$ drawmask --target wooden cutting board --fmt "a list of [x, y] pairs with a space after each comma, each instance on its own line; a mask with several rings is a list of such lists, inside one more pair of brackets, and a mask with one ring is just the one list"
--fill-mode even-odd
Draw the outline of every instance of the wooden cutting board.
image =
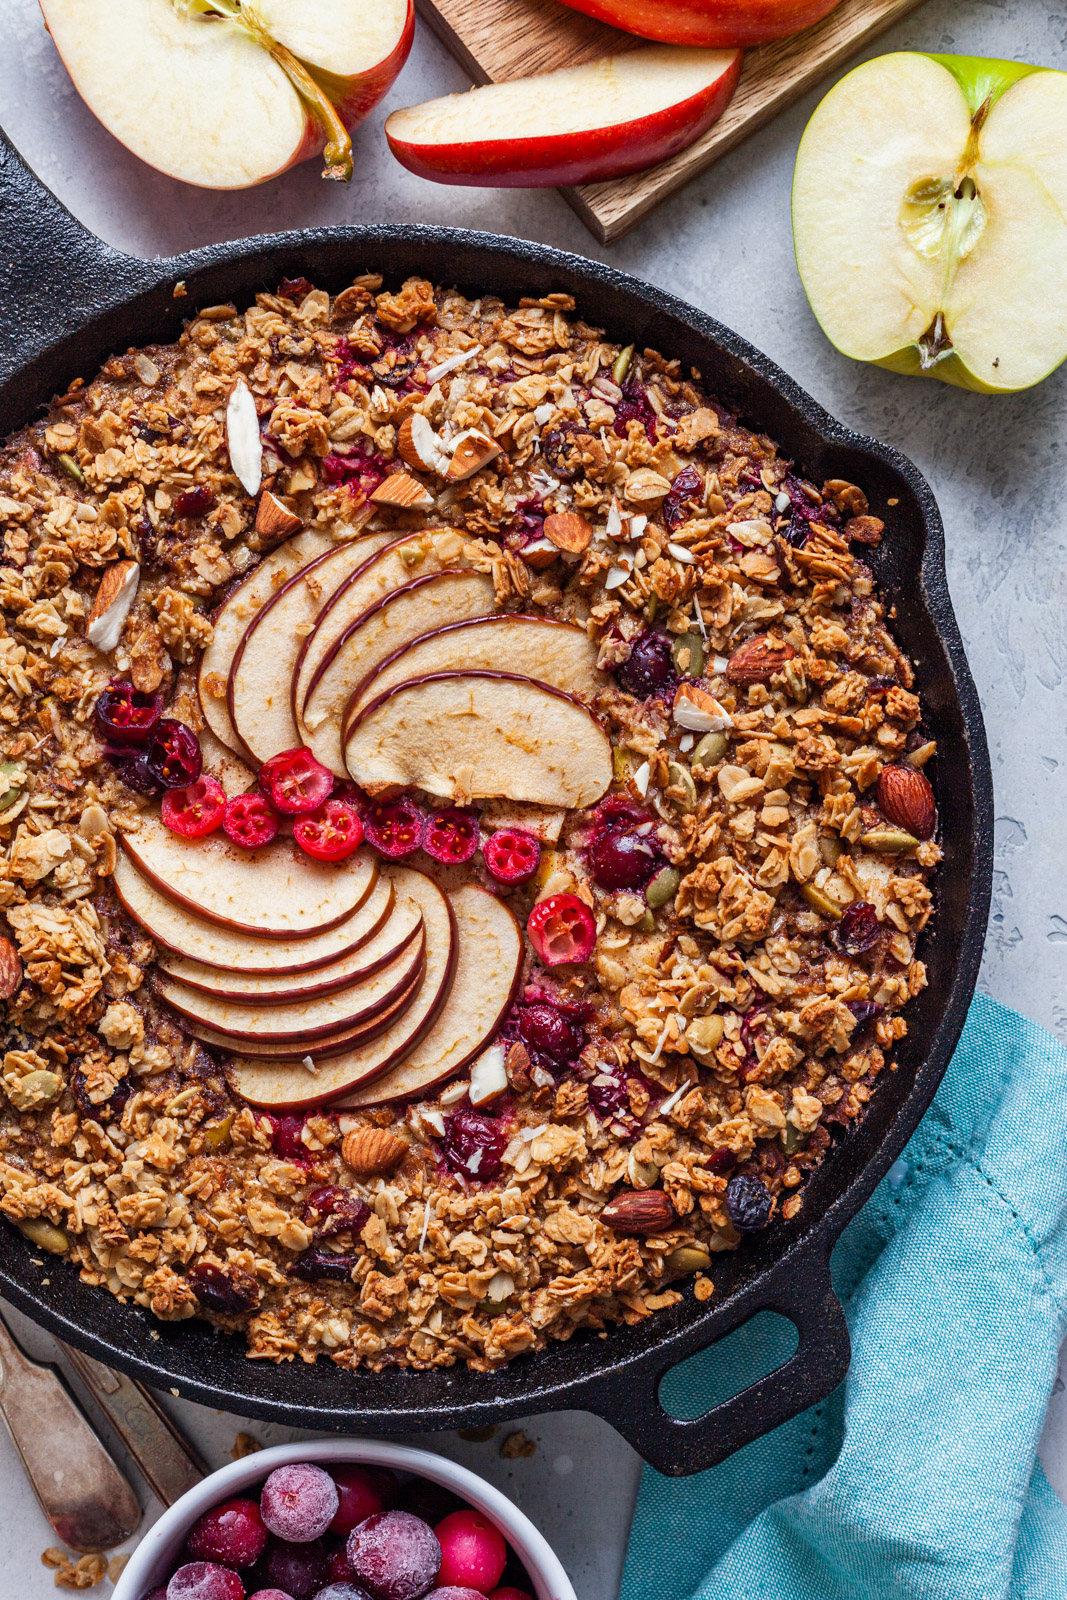
[[[606, 244], [618, 239], [684, 184], [774, 118], [871, 40], [916, 7], [920, 0], [843, 0], [823, 21], [797, 35], [748, 51], [737, 91], [721, 118], [692, 146], [665, 163], [629, 177], [560, 191], [599, 241]], [[611, 28], [551, 0], [416, 0], [417, 11], [478, 83], [499, 82], [640, 47], [645, 41]]]

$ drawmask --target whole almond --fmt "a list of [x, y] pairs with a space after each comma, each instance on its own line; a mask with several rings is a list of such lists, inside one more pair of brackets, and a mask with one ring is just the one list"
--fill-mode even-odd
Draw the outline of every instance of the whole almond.
[[544, 536], [558, 549], [568, 553], [579, 554], [587, 548], [591, 540], [592, 530], [590, 525], [580, 514], [570, 512], [549, 515], [544, 521]]
[[922, 771], [908, 765], [890, 765], [883, 768], [879, 778], [877, 792], [878, 804], [888, 821], [920, 840], [932, 838], [936, 823], [936, 804], [932, 786]]
[[279, 540], [299, 530], [303, 525], [300, 517], [287, 507], [284, 502], [269, 490], [265, 490], [260, 497], [255, 520], [255, 532], [269, 539]]
[[731, 681], [744, 686], [766, 682], [794, 658], [796, 651], [787, 642], [762, 633], [749, 638], [732, 653], [727, 666], [726, 675]]
[[5, 937], [0, 936], [0, 999], [8, 999], [16, 993], [22, 983], [23, 971], [20, 955], [11, 941]]
[[358, 1177], [384, 1176], [390, 1173], [401, 1163], [409, 1148], [407, 1141], [387, 1129], [370, 1126], [363, 1126], [347, 1134], [342, 1143], [342, 1159]]
[[403, 472], [389, 475], [373, 492], [369, 498], [374, 504], [401, 510], [426, 510], [433, 506], [433, 498], [428, 489], [421, 482]]
[[661, 1189], [621, 1191], [601, 1212], [601, 1221], [608, 1227], [617, 1232], [636, 1234], [650, 1234], [659, 1232], [672, 1226], [676, 1219], [676, 1214], [670, 1199]]

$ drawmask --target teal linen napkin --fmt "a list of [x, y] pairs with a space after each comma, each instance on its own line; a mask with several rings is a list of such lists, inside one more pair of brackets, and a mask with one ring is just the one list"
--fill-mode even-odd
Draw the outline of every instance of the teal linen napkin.
[[[832, 1396], [705, 1473], [680, 1481], [644, 1470], [621, 1600], [1059, 1600], [1067, 1596], [1067, 1512], [1048, 1484], [1036, 1457], [1067, 1310], [1067, 1051], [1037, 1025], [980, 995], [935, 1100], [907, 1149], [840, 1240], [833, 1259], [834, 1280], [849, 1322], [853, 1351], [848, 1377]], [[787, 1358], [795, 1341], [790, 1324], [764, 1316], [670, 1375], [662, 1396], [678, 1415], [694, 1416]]]

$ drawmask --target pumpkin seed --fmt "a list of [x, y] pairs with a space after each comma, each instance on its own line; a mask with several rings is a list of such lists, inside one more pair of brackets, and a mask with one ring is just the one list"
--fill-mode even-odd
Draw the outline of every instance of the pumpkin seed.
[[639, 932], [649, 933], [653, 932], [655, 928], [655, 922], [653, 913], [651, 909], [646, 909], [636, 926]]
[[785, 1128], [780, 1135], [781, 1144], [785, 1154], [791, 1155], [806, 1144], [806, 1136], [791, 1122], [787, 1115]]
[[844, 850], [843, 844], [839, 836], [828, 834], [819, 835], [818, 847], [824, 862], [831, 866], [835, 866]]
[[707, 1270], [711, 1263], [710, 1253], [702, 1247], [694, 1245], [684, 1245], [676, 1248], [667, 1258], [667, 1264], [673, 1272], [688, 1274]]
[[8, 1087], [8, 1095], [14, 1106], [21, 1111], [28, 1111], [57, 1099], [63, 1088], [63, 1080], [58, 1073], [46, 1070], [35, 1070], [25, 1075], [12, 1086]]
[[630, 765], [628, 753], [619, 747], [614, 747], [612, 752], [613, 760], [613, 773], [615, 781], [620, 784], [624, 784], [628, 781], [630, 774]]
[[12, 806], [22, 793], [25, 771], [20, 762], [2, 762], [0, 766], [0, 815]]
[[677, 671], [694, 678], [699, 678], [703, 674], [705, 659], [704, 643], [701, 635], [694, 631], [679, 635], [672, 647], [672, 659]]
[[684, 798], [679, 802], [683, 811], [689, 812], [696, 808], [698, 801], [697, 790], [693, 779], [687, 767], [678, 762], [671, 761], [669, 765], [669, 778], [670, 786], [683, 789]]
[[646, 889], [646, 899], [649, 906], [656, 909], [666, 904], [676, 894], [680, 881], [680, 871], [673, 867], [663, 867], [652, 879]]
[[57, 458], [58, 463], [67, 476], [84, 487], [86, 481], [84, 474], [74, 457], [68, 453], [60, 453]]
[[659, 1170], [654, 1162], [645, 1162], [638, 1159], [631, 1149], [627, 1164], [627, 1175], [629, 1183], [636, 1189], [651, 1189], [659, 1182]]
[[801, 893], [803, 897], [812, 908], [821, 915], [837, 920], [842, 917], [842, 908], [819, 889], [812, 882], [801, 886]]
[[690, 765], [710, 768], [722, 760], [726, 752], [728, 743], [726, 735], [721, 732], [708, 732], [698, 743], [690, 758]]
[[624, 348], [616, 359], [612, 369], [612, 380], [621, 387], [629, 369], [633, 354], [634, 346], [631, 344]]
[[914, 836], [900, 829], [884, 828], [876, 828], [863, 835], [860, 841], [865, 847], [883, 853], [894, 854], [917, 848], [920, 841]]
[[25, 1219], [17, 1225], [23, 1233], [35, 1245], [53, 1254], [62, 1254], [67, 1251], [69, 1243], [68, 1237], [62, 1229], [43, 1217]]
[[711, 1057], [722, 1041], [724, 1029], [722, 1018], [718, 1014], [705, 1017], [698, 1018], [689, 1023], [685, 1034], [690, 1050], [698, 1059], [703, 1060]]

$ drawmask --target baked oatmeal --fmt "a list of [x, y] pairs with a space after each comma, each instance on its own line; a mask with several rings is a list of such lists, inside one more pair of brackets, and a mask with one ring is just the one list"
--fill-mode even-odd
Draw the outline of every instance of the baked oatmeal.
[[581, 1328], [602, 1329], [714, 1291], [714, 1256], [801, 1210], [806, 1176], [869, 1101], [925, 976], [914, 946], [930, 914], [935, 818], [920, 700], [863, 555], [886, 531], [853, 483], [814, 484], [729, 413], [679, 361], [606, 342], [563, 293], [509, 307], [410, 279], [394, 293], [368, 273], [334, 297], [304, 281], [193, 316], [177, 344], [118, 355], [7, 444], [0, 459], [1, 987], [6, 1012], [0, 1127], [0, 1209], [39, 1249], [69, 1258], [84, 1280], [171, 1321], [199, 1315], [246, 1338], [250, 1357], [487, 1369]]

